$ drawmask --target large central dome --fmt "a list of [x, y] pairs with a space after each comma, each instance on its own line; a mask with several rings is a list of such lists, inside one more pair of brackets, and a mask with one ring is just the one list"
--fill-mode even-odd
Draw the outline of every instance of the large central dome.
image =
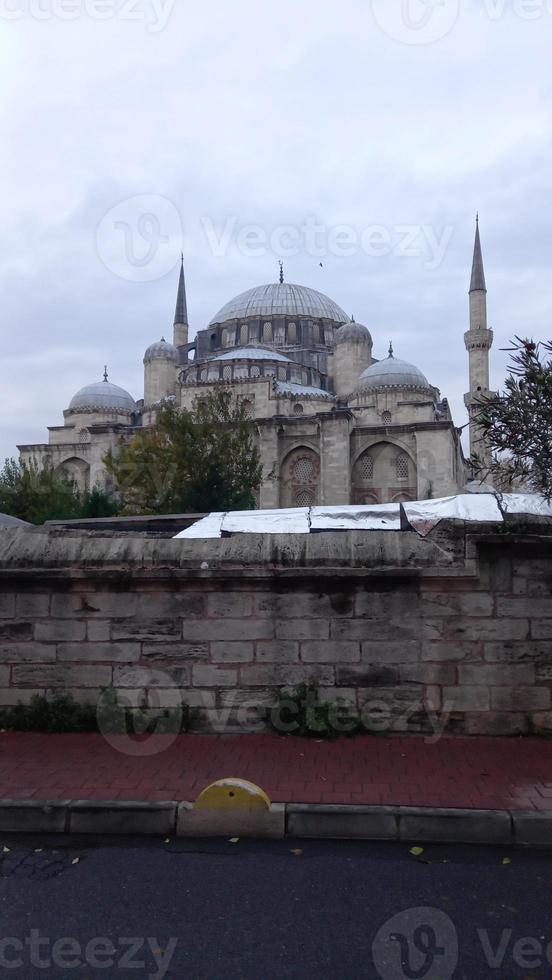
[[219, 324], [231, 320], [252, 317], [270, 317], [280, 315], [317, 319], [326, 319], [338, 324], [348, 322], [349, 318], [343, 310], [327, 296], [313, 289], [289, 283], [276, 283], [256, 287], [240, 294], [223, 306], [211, 321], [210, 325]]

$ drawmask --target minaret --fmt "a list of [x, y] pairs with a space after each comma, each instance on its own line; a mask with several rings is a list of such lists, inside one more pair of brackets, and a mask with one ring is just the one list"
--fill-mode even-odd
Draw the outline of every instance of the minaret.
[[183, 253], [181, 259], [181, 264], [174, 323], [174, 347], [179, 348], [188, 345], [188, 332], [189, 330], [184, 272]]
[[469, 297], [470, 313], [470, 327], [464, 337], [466, 348], [469, 354], [469, 391], [464, 398], [470, 419], [470, 455], [476, 455], [485, 460], [489, 460], [489, 452], [482, 440], [480, 431], [476, 421], [480, 406], [481, 397], [490, 396], [489, 385], [489, 354], [493, 341], [493, 331], [487, 327], [487, 293], [479, 229], [479, 220], [477, 214], [475, 241]]

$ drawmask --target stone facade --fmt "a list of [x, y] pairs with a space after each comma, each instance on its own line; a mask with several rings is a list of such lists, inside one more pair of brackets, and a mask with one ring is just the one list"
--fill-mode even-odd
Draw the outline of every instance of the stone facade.
[[[90, 385], [78, 392], [65, 414], [65, 425], [50, 427], [48, 443], [19, 446], [22, 459], [49, 463], [76, 480], [81, 490], [110, 484], [103, 462], [105, 454], [143, 428], [155, 423], [157, 407], [169, 398], [181, 409], [190, 409], [209, 392], [222, 387], [244, 402], [254, 422], [264, 471], [258, 500], [260, 508], [402, 501], [451, 495], [464, 487], [468, 474], [460, 440], [448, 403], [417, 367], [390, 355], [380, 360], [373, 356], [373, 340], [369, 329], [351, 319], [335, 302], [315, 290], [282, 281], [250, 290], [229, 301], [190, 342], [183, 265], [180, 274], [172, 344], [162, 339], [148, 347], [144, 357], [144, 398], [137, 401], [113, 384]], [[493, 333], [487, 328], [486, 291], [478, 228], [470, 292], [470, 328], [465, 337], [469, 358], [470, 393], [465, 398], [471, 422], [471, 449], [482, 451], [477, 438], [478, 399], [489, 390], [489, 353]]]
[[96, 701], [102, 688], [113, 684], [129, 705], [174, 705], [176, 700], [201, 709], [200, 727], [218, 731], [257, 730], [265, 725], [267, 712], [277, 701], [278, 689], [305, 681], [317, 682], [325, 699], [345, 698], [376, 730], [505, 734], [552, 730], [552, 526], [536, 520], [517, 526], [441, 524], [424, 539], [412, 531], [362, 531], [300, 535], [237, 535], [218, 540], [176, 540], [136, 535], [114, 536], [42, 529], [5, 530], [0, 537], [0, 706], [54, 690], [69, 691], [81, 700]]

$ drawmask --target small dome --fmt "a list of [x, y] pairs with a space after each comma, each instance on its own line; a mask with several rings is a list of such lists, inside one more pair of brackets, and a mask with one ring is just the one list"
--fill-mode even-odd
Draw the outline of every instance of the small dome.
[[131, 414], [137, 412], [137, 407], [133, 398], [127, 391], [105, 380], [100, 382], [83, 387], [72, 399], [69, 406], [69, 412], [88, 411], [111, 411], [123, 414]]
[[336, 346], [349, 341], [362, 341], [372, 345], [372, 338], [370, 332], [367, 327], [353, 320], [345, 324], [338, 329], [335, 335], [335, 342]]
[[373, 389], [385, 387], [400, 388], [416, 388], [427, 389], [431, 387], [427, 379], [417, 367], [409, 363], [396, 358], [390, 353], [387, 359], [372, 364], [361, 374], [356, 389]]
[[161, 340], [150, 345], [146, 351], [144, 357], [144, 363], [157, 359], [165, 359], [173, 361], [177, 364], [179, 357], [177, 349], [163, 338]]

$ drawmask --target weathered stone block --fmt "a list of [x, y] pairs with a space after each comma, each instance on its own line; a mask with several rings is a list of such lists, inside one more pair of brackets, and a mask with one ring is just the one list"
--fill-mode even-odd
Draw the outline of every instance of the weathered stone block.
[[161, 640], [165, 638], [172, 638], [177, 639], [182, 637], [182, 619], [145, 621], [136, 619], [122, 622], [118, 620], [112, 624], [111, 633], [113, 640], [139, 640], [148, 641]]
[[319, 591], [305, 592], [291, 590], [285, 593], [265, 593], [255, 596], [255, 614], [268, 616], [277, 619], [327, 619], [353, 616], [353, 597], [347, 593], [326, 593]]
[[238, 592], [220, 593], [217, 592], [209, 594], [207, 604], [207, 616], [214, 618], [222, 618], [227, 617], [235, 619], [240, 619], [251, 615], [253, 610], [253, 596], [245, 592], [239, 591]]
[[525, 619], [462, 619], [454, 618], [424, 623], [423, 629], [426, 640], [448, 639], [453, 641], [472, 642], [482, 641], [526, 639], [529, 634], [529, 621]]
[[277, 703], [278, 697], [278, 693], [275, 688], [257, 688], [247, 689], [234, 688], [220, 690], [217, 696], [217, 700], [221, 707], [228, 708], [271, 707]]
[[482, 644], [471, 642], [464, 642], [456, 640], [450, 641], [443, 640], [435, 642], [431, 641], [423, 643], [422, 647], [421, 656], [422, 661], [430, 661], [445, 662], [452, 661], [477, 662], [483, 660], [483, 649]]
[[418, 620], [372, 620], [359, 618], [350, 620], [338, 621], [332, 621], [330, 634], [332, 639], [343, 640], [352, 640], [395, 641], [400, 639], [406, 642], [416, 639], [420, 634], [420, 624]]
[[491, 687], [491, 709], [499, 711], [545, 711], [551, 708], [551, 693], [548, 687], [507, 687]]
[[467, 686], [458, 686], [447, 686], [443, 688], [443, 702], [448, 702], [448, 708], [452, 711], [479, 711], [488, 710], [490, 706], [490, 696], [487, 687]]
[[70, 832], [77, 834], [145, 834], [166, 835], [175, 833], [176, 823], [177, 804], [169, 802], [128, 802], [124, 801], [102, 802], [75, 801], [69, 805]]
[[110, 621], [92, 620], [87, 620], [86, 626], [87, 632], [87, 640], [90, 642], [105, 642], [110, 640]]
[[539, 639], [552, 639], [552, 620], [543, 620], [533, 619], [531, 622], [531, 636], [538, 640]]
[[73, 667], [64, 665], [55, 666], [44, 666], [40, 665], [16, 666], [12, 668], [12, 685], [26, 687], [61, 688], [69, 691], [72, 687], [103, 687], [111, 685], [112, 675], [112, 668], [108, 666], [84, 666]]
[[80, 641], [84, 640], [86, 633], [86, 623], [76, 620], [53, 620], [45, 623], [36, 623], [34, 627], [34, 635], [36, 640], [46, 642], [69, 641]]
[[142, 658], [146, 665], [154, 664], [161, 666], [165, 664], [178, 666], [183, 662], [203, 662], [209, 660], [209, 643], [188, 643], [176, 642], [174, 643], [144, 643], [142, 647]]
[[194, 641], [206, 642], [214, 641], [267, 640], [272, 638], [274, 634], [274, 624], [267, 620], [247, 619], [242, 621], [238, 620], [223, 619], [219, 620], [192, 621], [184, 623], [184, 639], [189, 642]]
[[334, 667], [306, 663], [295, 666], [291, 665], [273, 665], [245, 666], [240, 668], [240, 680], [241, 686], [274, 686], [290, 688], [303, 682], [331, 686], [335, 683]]
[[115, 667], [113, 673], [113, 683], [115, 687], [145, 688], [156, 687], [174, 689], [189, 685], [191, 678], [191, 667], [165, 668], [129, 667]]
[[463, 730], [467, 735], [481, 735], [512, 736], [528, 734], [529, 728], [526, 714], [514, 712], [504, 712], [486, 711], [478, 713], [468, 713], [464, 721]]
[[395, 618], [403, 622], [411, 619], [416, 620], [420, 618], [419, 596], [415, 593], [404, 592], [399, 593], [392, 592], [378, 593], [367, 591], [358, 592], [355, 599], [355, 617], [360, 617], [372, 620], [379, 620], [388, 621]]
[[[21, 593], [16, 596], [16, 617], [25, 619], [30, 618], [47, 617], [49, 613], [50, 599], [50, 594], [31, 593]], [[1, 608], [1, 597], [0, 599], [0, 610]]]
[[0, 707], [8, 707], [16, 705], [20, 702], [27, 705], [35, 695], [43, 696], [46, 691], [42, 688], [30, 688], [20, 689], [5, 687], [0, 690]]
[[413, 682], [428, 685], [438, 685], [443, 686], [456, 684], [456, 666], [449, 664], [420, 663], [422, 664], [402, 664], [399, 668], [401, 682]]
[[407, 640], [380, 642], [370, 640], [361, 643], [362, 657], [363, 661], [369, 663], [401, 663], [415, 661], [419, 660], [420, 654], [420, 645], [417, 641]]
[[328, 639], [330, 634], [330, 624], [329, 620], [320, 619], [292, 620], [285, 619], [276, 623], [276, 638], [284, 640], [321, 640]]
[[548, 598], [525, 597], [516, 596], [512, 597], [497, 597], [497, 615], [500, 617], [523, 618], [552, 618], [552, 599]]
[[309, 838], [360, 839], [398, 839], [398, 809], [394, 807], [351, 806], [303, 804], [290, 804], [287, 808], [287, 832], [292, 837]]
[[100, 663], [120, 662], [129, 663], [137, 662], [140, 657], [140, 644], [135, 644], [103, 643], [93, 644], [87, 643], [69, 644], [59, 643], [57, 647], [57, 661], [62, 662], [77, 662]]
[[329, 641], [306, 641], [301, 643], [301, 660], [305, 663], [326, 663], [331, 664], [360, 662], [360, 644], [357, 642], [335, 641], [331, 640]]
[[55, 645], [51, 645], [33, 642], [27, 643], [4, 643], [0, 644], [0, 662], [19, 664], [27, 662], [32, 662], [43, 663], [54, 662], [56, 658], [56, 649]]
[[0, 593], [0, 618], [14, 618], [16, 609], [15, 594], [7, 593]]
[[296, 641], [270, 641], [266, 642], [257, 642], [255, 658], [259, 663], [299, 663], [299, 643]]
[[519, 664], [515, 665], [499, 664], [493, 665], [487, 664], [461, 665], [458, 668], [459, 684], [464, 685], [504, 686], [531, 685], [535, 680], [535, 666], [531, 664]]
[[508, 641], [485, 643], [484, 648], [485, 661], [491, 663], [503, 663], [507, 664], [526, 663], [540, 664], [552, 662], [552, 641]]
[[254, 658], [254, 644], [250, 641], [243, 641], [239, 642], [215, 642], [211, 644], [211, 656], [214, 663], [244, 663], [253, 662]]
[[502, 810], [466, 810], [456, 809], [399, 807], [399, 836], [402, 841], [429, 841], [506, 844], [512, 841], [510, 814]]
[[[181, 592], [153, 594], [141, 593], [137, 594], [137, 605], [136, 616], [142, 620], [168, 620], [177, 618], [190, 619], [205, 618], [207, 611], [207, 595], [193, 591], [187, 592]], [[127, 615], [123, 613], [118, 615]]]
[[272, 804], [269, 810], [223, 810], [195, 809], [188, 803], [181, 803], [178, 810], [177, 836], [200, 837], [281, 838], [285, 837], [285, 804]]
[[123, 593], [97, 592], [87, 593], [69, 592], [71, 593], [52, 594], [50, 614], [52, 618], [88, 618], [92, 617], [103, 618], [119, 618], [135, 616], [137, 608], [137, 595], [130, 593]]
[[363, 665], [361, 666], [340, 666], [336, 667], [336, 683], [339, 685], [353, 685], [356, 687], [380, 687], [390, 686], [394, 684], [398, 681], [398, 669], [380, 665]]
[[10, 666], [0, 666], [0, 687], [4, 688], [9, 686], [10, 680]]
[[226, 668], [208, 665], [194, 665], [192, 669], [192, 682], [194, 686], [205, 687], [230, 687], [238, 684], [238, 673], [236, 669]]
[[23, 641], [32, 640], [33, 636], [33, 624], [26, 622], [4, 622], [0, 624], [0, 643], [7, 641]]
[[519, 846], [525, 846], [535, 848], [552, 848], [552, 812], [548, 811], [543, 812], [525, 811], [513, 811], [512, 815], [515, 843]]
[[431, 618], [460, 616], [471, 617], [488, 617], [492, 616], [494, 604], [493, 596], [485, 592], [471, 592], [473, 593], [441, 594], [434, 594], [422, 597], [420, 604], [420, 614], [424, 617]]

